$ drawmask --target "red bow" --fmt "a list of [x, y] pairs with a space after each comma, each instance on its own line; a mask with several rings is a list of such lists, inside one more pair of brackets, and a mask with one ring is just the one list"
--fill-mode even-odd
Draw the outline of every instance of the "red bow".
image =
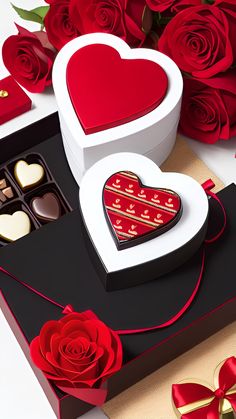
[[222, 411], [223, 401], [227, 400], [234, 411], [236, 411], [236, 357], [230, 357], [224, 362], [219, 371], [218, 380], [219, 387], [215, 390], [200, 384], [194, 383], [186, 383], [174, 384], [172, 387], [172, 396], [175, 406], [181, 415], [181, 419], [219, 419], [221, 413], [225, 413]]

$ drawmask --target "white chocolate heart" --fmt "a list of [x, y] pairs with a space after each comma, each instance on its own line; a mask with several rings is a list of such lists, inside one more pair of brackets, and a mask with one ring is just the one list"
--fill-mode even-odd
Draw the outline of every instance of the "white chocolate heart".
[[14, 241], [20, 238], [29, 233], [31, 229], [31, 225], [29, 217], [25, 212], [21, 211], [17, 211], [11, 215], [9, 214], [1, 214], [0, 217], [0, 236], [1, 238], [10, 242]]
[[30, 164], [29, 164], [23, 160], [19, 160], [16, 164], [14, 168], [14, 174], [17, 181], [23, 190], [32, 186], [34, 186], [40, 182], [43, 178], [44, 174], [44, 169], [41, 165], [36, 163]]

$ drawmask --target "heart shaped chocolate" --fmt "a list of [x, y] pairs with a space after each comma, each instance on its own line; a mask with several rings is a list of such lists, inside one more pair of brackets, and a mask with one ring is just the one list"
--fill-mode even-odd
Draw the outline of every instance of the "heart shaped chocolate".
[[46, 221], [51, 221], [56, 220], [60, 217], [61, 213], [61, 206], [59, 200], [55, 194], [51, 192], [49, 192], [40, 197], [36, 197], [32, 199], [31, 203], [31, 207], [36, 216], [40, 219]]
[[31, 229], [31, 225], [29, 217], [24, 211], [17, 211], [11, 215], [9, 214], [1, 214], [0, 217], [0, 237], [5, 240], [11, 242], [16, 240], [20, 238], [29, 233]]
[[180, 219], [182, 212], [182, 206], [180, 196], [170, 189], [156, 188], [144, 186], [136, 174], [126, 171], [114, 173], [106, 182], [103, 189], [103, 201], [106, 217], [112, 233], [115, 239], [118, 250], [133, 246], [156, 237], [172, 228]]
[[151, 60], [139, 59], [123, 59], [117, 50], [107, 45], [101, 44], [92, 44], [80, 49], [70, 58], [67, 68], [67, 85], [71, 100], [77, 115], [84, 130], [85, 134], [90, 134], [126, 123], [141, 117], [155, 109], [162, 101], [166, 94], [168, 86], [168, 81], [166, 73], [161, 66]]
[[44, 169], [41, 165], [36, 163], [30, 164], [23, 160], [19, 160], [15, 165], [14, 170], [14, 174], [17, 181], [21, 188], [24, 190], [34, 186], [40, 183], [42, 180], [44, 176]]
[[[199, 248], [205, 237], [207, 226], [209, 204], [206, 194], [201, 185], [192, 178], [184, 174], [163, 172], [155, 163], [146, 157], [135, 153], [116, 153], [108, 156], [93, 165], [85, 174], [82, 180], [79, 193], [82, 216], [91, 243], [98, 257], [93, 259], [106, 290], [113, 290], [136, 285], [152, 280], [178, 267], [191, 257]], [[167, 232], [158, 236], [163, 231]], [[128, 174], [123, 170], [129, 170]], [[122, 235], [121, 231], [128, 235]], [[140, 241], [144, 242], [136, 246]]]

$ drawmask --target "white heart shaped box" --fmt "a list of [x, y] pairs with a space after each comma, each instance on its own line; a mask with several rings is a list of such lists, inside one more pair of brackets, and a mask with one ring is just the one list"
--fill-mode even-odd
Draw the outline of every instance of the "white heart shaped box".
[[[107, 291], [123, 288], [139, 284], [156, 278], [176, 268], [182, 264], [194, 254], [202, 244], [206, 234], [208, 215], [208, 199], [201, 185], [189, 176], [178, 173], [165, 173], [151, 160], [144, 156], [133, 153], [117, 153], [104, 158], [95, 164], [87, 171], [82, 180], [79, 193], [81, 211], [85, 226], [88, 248], [91, 253], [91, 258]], [[130, 171], [137, 175], [144, 186], [174, 190], [181, 198], [183, 211], [180, 219], [175, 226], [159, 236], [128, 248], [118, 250], [104, 213], [103, 200], [103, 189], [106, 182], [111, 175], [121, 171]]]
[[[121, 39], [113, 35], [100, 33], [81, 36], [71, 41], [62, 48], [55, 61], [53, 71], [53, 85], [58, 107], [61, 130], [66, 155], [72, 172], [78, 184], [80, 184], [83, 173], [97, 161], [110, 154], [118, 152], [136, 152], [148, 156], [159, 165], [168, 157], [175, 143], [181, 105], [183, 82], [181, 74], [175, 63], [167, 56], [154, 50], [141, 48], [132, 49]], [[146, 59], [157, 63], [165, 70], [168, 80], [168, 89], [165, 97], [158, 107], [145, 115], [130, 122], [111, 128], [94, 133], [86, 135], [81, 125], [70, 99], [66, 79], [67, 65], [71, 57], [80, 49], [90, 44], [104, 44], [112, 47], [117, 50], [122, 58], [129, 59]]]

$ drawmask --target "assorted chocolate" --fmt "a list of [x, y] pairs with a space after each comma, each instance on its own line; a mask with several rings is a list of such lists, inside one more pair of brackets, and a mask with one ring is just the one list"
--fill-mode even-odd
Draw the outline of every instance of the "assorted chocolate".
[[17, 160], [8, 162], [0, 171], [0, 246], [14, 241], [39, 228], [46, 223], [56, 220], [66, 213], [72, 210], [70, 207], [51, 174], [45, 162], [39, 154], [29, 154]]
[[49, 192], [40, 197], [36, 197], [32, 199], [31, 203], [31, 207], [35, 215], [40, 219], [46, 221], [50, 221], [57, 220], [61, 215], [61, 205], [59, 200], [57, 196], [53, 192]]
[[15, 165], [14, 170], [14, 175], [16, 180], [22, 189], [23, 190], [29, 189], [41, 183], [44, 177], [45, 172], [43, 166], [37, 163], [28, 164], [27, 162], [23, 160], [19, 160]]
[[17, 211], [12, 214], [13, 215], [7, 214], [1, 214], [0, 217], [0, 238], [7, 241], [7, 242], [11, 242], [16, 240], [20, 238], [29, 233], [30, 233], [31, 229], [31, 222], [29, 216], [23, 211]]
[[4, 178], [0, 179], [0, 206], [8, 200], [14, 198], [14, 194], [13, 189], [10, 185], [9, 187], [9, 183], [7, 179], [8, 178]]
[[135, 245], [155, 237], [167, 231], [175, 225], [181, 217], [182, 211], [181, 199], [177, 193], [169, 189], [148, 187], [143, 185], [137, 175], [131, 172], [125, 171], [115, 173], [110, 177], [104, 185], [103, 194], [103, 200], [106, 217], [112, 233], [115, 239], [118, 250]]

